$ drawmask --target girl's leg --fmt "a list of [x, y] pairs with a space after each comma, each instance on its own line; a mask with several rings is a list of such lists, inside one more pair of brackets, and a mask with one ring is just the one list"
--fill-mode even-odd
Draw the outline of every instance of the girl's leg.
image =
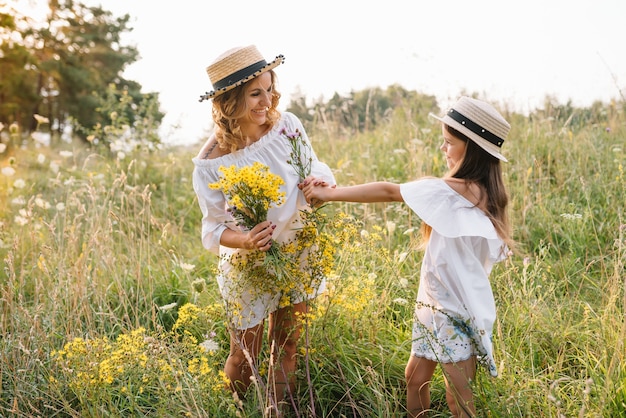
[[430, 383], [436, 367], [437, 363], [427, 359], [415, 356], [411, 354], [410, 358], [405, 369], [405, 375], [407, 387], [407, 409], [409, 418], [426, 417], [428, 409], [430, 408]]
[[452, 413], [453, 417], [474, 417], [476, 414], [471, 383], [475, 379], [477, 362], [475, 356], [464, 361], [453, 363], [444, 363], [442, 366], [446, 383], [446, 397], [448, 405]]
[[[250, 378], [252, 374], [252, 367], [257, 367], [257, 361], [263, 339], [264, 322], [252, 328], [244, 330], [232, 330], [230, 334], [230, 351], [229, 356], [225, 362], [224, 371], [226, 375], [230, 380], [230, 386], [232, 390], [237, 392], [242, 398], [250, 384]], [[246, 358], [245, 351], [249, 354], [249, 358]]]
[[307, 306], [306, 301], [295, 305], [279, 309], [270, 315], [269, 331], [270, 345], [272, 349], [272, 354], [275, 364], [270, 376], [268, 384], [273, 387], [274, 395], [277, 403], [284, 401], [287, 395], [293, 396], [295, 389], [295, 374], [297, 362], [297, 343], [301, 335], [303, 318], [301, 314], [307, 313]]

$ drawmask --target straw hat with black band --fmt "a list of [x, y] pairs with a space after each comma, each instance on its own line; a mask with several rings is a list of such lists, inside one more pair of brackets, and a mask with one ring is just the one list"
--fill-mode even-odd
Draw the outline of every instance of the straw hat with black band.
[[214, 98], [276, 67], [284, 62], [284, 55], [279, 55], [272, 61], [268, 63], [259, 52], [254, 44], [246, 47], [238, 47], [230, 49], [218, 57], [213, 63], [208, 66], [206, 70], [214, 89], [200, 96], [200, 102]]
[[443, 117], [439, 117], [431, 113], [429, 115], [462, 133], [473, 141], [488, 153], [502, 161], [506, 162], [508, 161], [500, 152], [503, 143], [510, 130], [510, 125], [493, 106], [485, 102], [465, 96], [462, 96], [448, 111]]

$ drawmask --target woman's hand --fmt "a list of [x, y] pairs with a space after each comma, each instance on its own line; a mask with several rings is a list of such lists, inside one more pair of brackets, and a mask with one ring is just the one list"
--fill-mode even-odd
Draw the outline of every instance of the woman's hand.
[[273, 232], [276, 226], [269, 221], [265, 221], [258, 224], [249, 231], [247, 233], [245, 239], [245, 244], [244, 248], [250, 250], [256, 249], [260, 251], [268, 251], [272, 245], [273, 242], [272, 237]]

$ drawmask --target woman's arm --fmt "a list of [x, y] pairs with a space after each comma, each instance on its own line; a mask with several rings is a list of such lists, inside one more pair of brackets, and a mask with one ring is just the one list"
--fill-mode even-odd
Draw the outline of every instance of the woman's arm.
[[364, 203], [403, 201], [399, 185], [394, 183], [386, 182], [376, 182], [368, 183], [352, 186], [331, 188], [324, 183], [314, 179], [306, 179], [303, 183], [302, 189], [308, 202], [312, 200], [329, 201], [359, 202]]

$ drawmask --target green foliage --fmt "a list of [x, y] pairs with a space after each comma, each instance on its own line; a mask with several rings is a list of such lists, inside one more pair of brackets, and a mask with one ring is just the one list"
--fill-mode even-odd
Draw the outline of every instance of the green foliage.
[[162, 142], [157, 131], [162, 115], [158, 109], [158, 94], [145, 95], [138, 105], [128, 89], [119, 90], [115, 84], [109, 84], [95, 112], [103, 122], [97, 124], [90, 129], [80, 126], [79, 122], [75, 121], [77, 131], [83, 135], [89, 143], [98, 146], [106, 146], [113, 154], [122, 153], [131, 153], [135, 151], [151, 152]]
[[[135, 47], [122, 44], [121, 38], [124, 33], [133, 30], [129, 26], [130, 16], [114, 17], [112, 13], [99, 7], [88, 7], [81, 3], [72, 1], [58, 2], [48, 2], [49, 13], [45, 22], [35, 22], [29, 18], [16, 13], [12, 16], [2, 15], [0, 31], [1, 46], [0, 63], [0, 122], [8, 123], [17, 122], [27, 131], [34, 131], [35, 125], [32, 114], [46, 115], [60, 135], [67, 124], [92, 129], [99, 124], [109, 125], [109, 115], [98, 111], [107, 100], [105, 93], [110, 83], [130, 97], [132, 105], [142, 109], [125, 112], [128, 124], [138, 129], [149, 119], [152, 124], [161, 122], [163, 116], [158, 107], [158, 95], [154, 93], [142, 94], [140, 84], [122, 77], [123, 70], [138, 59], [138, 52]], [[156, 140], [152, 134], [151, 141]]]
[[[224, 387], [222, 369], [230, 343], [215, 277], [216, 258], [200, 244], [200, 214], [190, 180], [192, 150], [154, 147], [147, 155], [144, 146], [124, 153], [100, 154], [94, 145], [64, 144], [64, 150], [38, 146], [31, 141], [2, 156], [0, 180], [0, 371], [0, 416], [264, 416], [268, 403], [259, 387], [253, 387], [245, 400], [236, 400]], [[587, 109], [544, 109], [529, 116], [507, 114], [514, 127], [504, 149], [510, 162], [504, 166], [519, 252], [495, 268], [491, 278], [498, 312], [493, 342], [500, 375], [495, 380], [480, 370], [473, 386], [479, 415], [492, 417], [617, 416], [624, 415], [626, 373], [624, 267], [626, 260], [625, 181], [626, 115], [622, 104], [612, 103]], [[312, 304], [301, 343], [295, 400], [303, 417], [364, 416], [395, 417], [405, 414], [404, 367], [409, 355], [412, 316], [422, 254], [419, 248], [419, 222], [403, 203], [367, 205], [342, 203], [324, 206], [323, 213], [348, 215], [340, 230], [334, 231], [338, 252], [326, 293]], [[443, 175], [439, 124], [425, 119], [425, 111], [436, 108], [428, 99], [415, 97], [394, 107], [367, 130], [331, 126], [321, 109], [306, 127], [319, 157], [332, 167], [340, 185], [376, 180], [408, 181], [424, 175]], [[113, 143], [128, 122], [122, 90], [114, 89], [102, 113], [121, 115], [101, 127], [101, 141]], [[438, 369], [432, 381], [432, 416], [448, 416], [443, 377]], [[265, 346], [257, 369], [261, 380], [267, 377], [269, 350]], [[354, 94], [355, 99], [367, 101], [368, 94]]]
[[350, 93], [349, 97], [343, 97], [336, 93], [328, 102], [324, 103], [320, 100], [314, 103], [312, 107], [307, 106], [305, 95], [297, 95], [288, 105], [287, 110], [295, 114], [307, 124], [307, 132], [313, 128], [319, 128], [334, 135], [353, 134], [359, 132], [368, 132], [388, 122], [394, 113], [400, 113], [413, 123], [420, 124], [424, 122], [429, 112], [438, 112], [436, 100], [433, 96], [424, 95], [414, 91], [409, 91], [398, 85], [393, 85], [384, 90], [378, 87]]

